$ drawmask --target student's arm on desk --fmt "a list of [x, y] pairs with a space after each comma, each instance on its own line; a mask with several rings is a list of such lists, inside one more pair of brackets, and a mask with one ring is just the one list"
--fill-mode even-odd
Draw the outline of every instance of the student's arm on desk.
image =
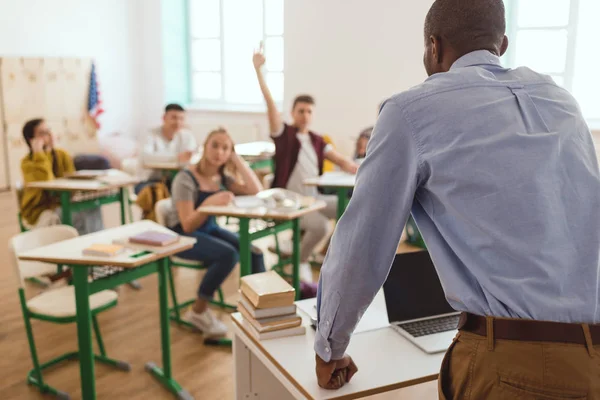
[[[182, 172], [177, 175], [172, 185], [172, 198], [173, 204], [177, 212], [178, 218], [182, 228], [185, 233], [191, 233], [203, 225], [209, 216], [201, 212], [194, 208], [194, 195], [196, 188], [191, 177], [187, 174]], [[228, 191], [219, 191], [204, 200], [198, 208], [205, 206], [223, 206], [229, 204], [233, 199], [233, 194]]]
[[326, 149], [325, 158], [340, 167], [344, 171], [355, 175], [358, 169], [358, 164], [357, 164], [349, 158], [343, 155], [334, 149], [330, 145]]
[[328, 254], [321, 270], [317, 304], [319, 320], [314, 349], [319, 357], [326, 362], [343, 358], [352, 333], [361, 317], [383, 284], [390, 270], [404, 226], [408, 217], [419, 181], [420, 166], [417, 145], [403, 110], [391, 99], [384, 106], [368, 148], [367, 157], [359, 169], [355, 190], [349, 205], [339, 222], [332, 239]]

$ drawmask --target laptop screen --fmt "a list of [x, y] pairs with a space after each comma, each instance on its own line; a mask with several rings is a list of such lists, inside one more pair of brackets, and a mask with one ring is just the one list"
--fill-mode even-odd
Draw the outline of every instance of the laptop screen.
[[427, 250], [413, 253], [397, 254], [387, 279], [384, 285], [384, 292], [389, 322], [399, 322], [455, 312], [447, 301], [433, 263]]

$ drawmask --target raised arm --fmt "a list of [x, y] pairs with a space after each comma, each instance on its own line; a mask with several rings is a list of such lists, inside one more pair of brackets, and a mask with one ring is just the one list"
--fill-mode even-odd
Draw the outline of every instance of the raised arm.
[[269, 122], [270, 133], [272, 136], [278, 133], [282, 128], [282, 124], [283, 124], [281, 116], [266, 82], [262, 69], [266, 61], [264, 54], [263, 42], [261, 42], [259, 50], [255, 51], [253, 58], [253, 62], [260, 88], [266, 103]]

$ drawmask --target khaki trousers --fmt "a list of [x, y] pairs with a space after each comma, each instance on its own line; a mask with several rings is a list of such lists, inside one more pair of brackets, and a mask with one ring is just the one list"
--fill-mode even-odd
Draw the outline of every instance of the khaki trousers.
[[600, 343], [584, 345], [560, 343], [493, 340], [468, 332], [460, 331], [447, 352], [443, 362], [439, 378], [439, 400], [459, 399], [463, 400], [498, 399], [531, 400], [600, 400]]

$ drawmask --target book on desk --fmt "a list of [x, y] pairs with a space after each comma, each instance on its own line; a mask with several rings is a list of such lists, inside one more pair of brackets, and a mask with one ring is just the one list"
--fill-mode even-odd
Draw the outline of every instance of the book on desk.
[[274, 271], [250, 275], [242, 278], [241, 293], [238, 309], [243, 318], [242, 324], [257, 340], [264, 340], [305, 334], [306, 330], [302, 323], [302, 319], [296, 312], [296, 308], [294, 304], [295, 296], [295, 289]]

